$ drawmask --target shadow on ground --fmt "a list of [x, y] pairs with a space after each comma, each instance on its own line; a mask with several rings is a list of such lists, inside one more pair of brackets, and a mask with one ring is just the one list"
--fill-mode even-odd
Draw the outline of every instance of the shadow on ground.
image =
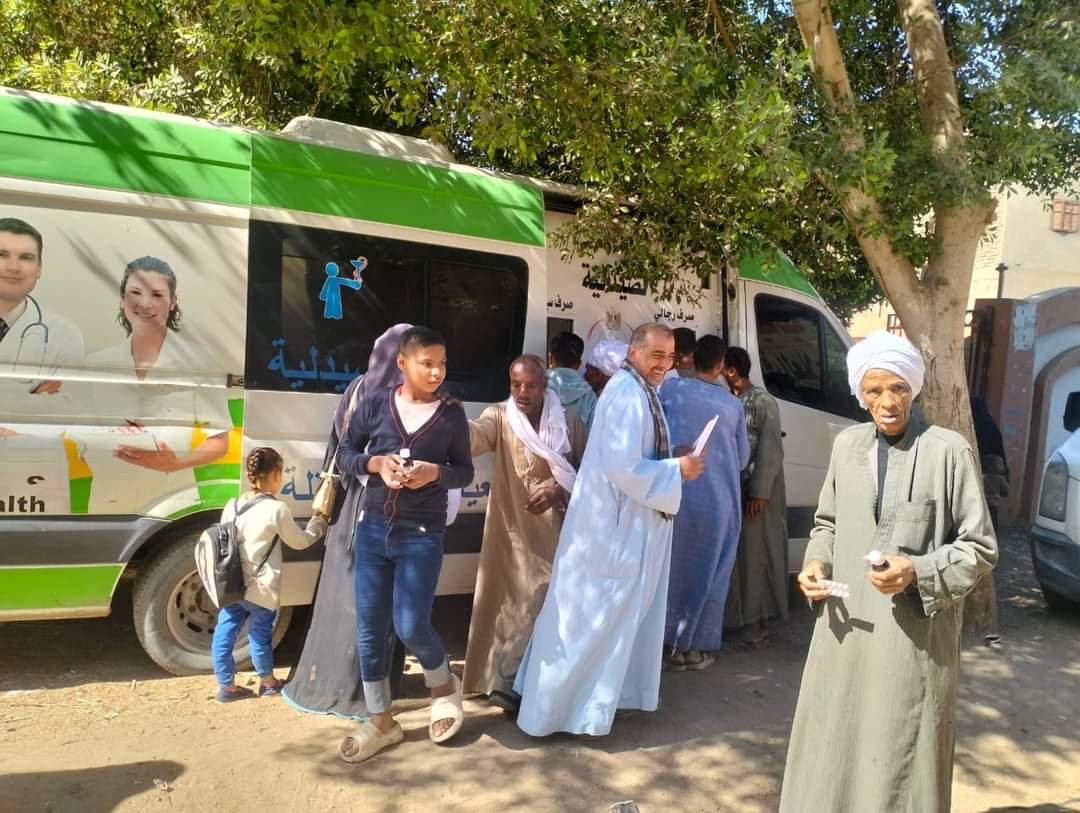
[[106, 813], [113, 810], [128, 798], [146, 793], [148, 802], [153, 801], [155, 796], [166, 797], [171, 793], [171, 786], [185, 770], [184, 765], [169, 761], [150, 761], [144, 762], [68, 770], [59, 770], [8, 774], [0, 777], [0, 810], [59, 813]]
[[[110, 615], [105, 618], [0, 623], [0, 663], [17, 664], [19, 668], [0, 671], [0, 694], [7, 691], [26, 692], [43, 689], [61, 689], [102, 682], [158, 681], [175, 678], [155, 664], [143, 650], [135, 632], [132, 612], [132, 578], [123, 578], [118, 585]], [[294, 663], [302, 647], [310, 610], [304, 606], [294, 609], [292, 625], [275, 652], [275, 665], [288, 667]]]
[[[969, 641], [962, 668], [957, 715], [960, 725], [956, 764], [970, 782], [1006, 791], [1005, 798], [1016, 798], [1013, 792], [1022, 786], [1037, 786], [1049, 772], [1076, 772], [1080, 763], [1080, 709], [1077, 702], [1077, 687], [1080, 682], [1080, 614], [1052, 612], [1046, 605], [1033, 575], [1025, 523], [1013, 523], [1000, 536], [1001, 560], [995, 572], [1001, 645], [992, 649]], [[999, 808], [1003, 810], [1056, 810], [1053, 804], [1025, 808]]]

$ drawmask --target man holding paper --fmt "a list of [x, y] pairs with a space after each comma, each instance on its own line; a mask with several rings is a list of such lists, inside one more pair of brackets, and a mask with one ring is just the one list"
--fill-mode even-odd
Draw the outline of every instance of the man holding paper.
[[609, 381], [596, 407], [590, 439], [573, 490], [555, 557], [550, 585], [514, 688], [523, 696], [517, 725], [529, 735], [544, 736], [557, 731], [600, 736], [609, 733], [617, 708], [655, 711], [658, 703], [673, 516], [679, 511], [684, 480], [697, 479], [705, 468], [701, 457], [671, 457], [668, 428], [656, 389], [673, 363], [675, 348], [671, 329], [650, 323], [634, 331], [627, 360]]
[[[851, 392], [873, 420], [846, 428], [836, 436], [798, 583], [804, 595], [814, 602], [816, 619], [793, 721], [779, 807], [781, 813], [812, 811], [889, 811], [893, 813], [948, 813], [951, 800], [963, 599], [996, 564], [998, 549], [973, 450], [960, 434], [929, 423], [915, 404], [927, 372], [921, 352], [907, 339], [879, 330], [853, 346], [846, 357]], [[840, 599], [825, 588], [825, 579], [849, 585], [848, 595]], [[885, 569], [872, 569], [871, 549], [884, 554]]]
[[741, 528], [740, 473], [748, 461], [750, 452], [742, 403], [717, 381], [724, 367], [725, 342], [715, 335], [702, 336], [693, 354], [696, 377], [667, 379], [659, 396], [671, 429], [672, 444], [693, 444], [693, 452], [704, 458], [706, 465], [704, 476], [684, 486], [682, 504], [674, 522], [665, 639], [665, 667], [672, 671], [703, 670], [715, 661], [712, 652], [721, 648], [725, 606]]
[[510, 398], [486, 408], [477, 421], [470, 421], [472, 456], [494, 453], [491, 494], [488, 500], [463, 679], [464, 691], [486, 693], [491, 703], [509, 712], [516, 712], [520, 699], [513, 691], [513, 683], [549, 583], [552, 564], [568, 500], [586, 443], [586, 428], [578, 416], [563, 407], [557, 394], [548, 384], [542, 359], [527, 354], [514, 361], [509, 371]]

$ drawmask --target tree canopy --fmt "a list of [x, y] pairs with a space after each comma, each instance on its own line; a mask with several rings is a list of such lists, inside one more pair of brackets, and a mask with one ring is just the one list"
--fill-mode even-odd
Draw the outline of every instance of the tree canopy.
[[[936, 249], [930, 214], [937, 208], [988, 200], [992, 189], [1021, 185], [1042, 195], [1074, 185], [1080, 171], [1080, 48], [1076, 12], [1054, 0], [943, 0], [939, 8], [967, 140], [963, 156], [941, 155], [919, 120], [920, 93], [900, 4], [871, 0], [835, 0], [829, 4], [856, 106], [829, 105], [787, 0], [372, 0], [253, 0], [0, 0], [0, 83], [187, 114], [274, 129], [303, 113], [439, 139], [466, 162], [573, 183], [587, 191], [586, 205], [562, 237], [567, 250], [620, 258], [599, 270], [613, 280], [638, 279], [663, 296], [691, 296], [698, 287], [679, 270], [707, 274], [723, 261], [766, 244], [782, 247], [843, 316], [882, 295], [843, 211], [842, 189], [854, 186], [879, 201], [883, 217], [873, 224], [912, 265], [921, 268]], [[857, 151], [845, 147], [844, 128], [856, 128], [862, 143]]]

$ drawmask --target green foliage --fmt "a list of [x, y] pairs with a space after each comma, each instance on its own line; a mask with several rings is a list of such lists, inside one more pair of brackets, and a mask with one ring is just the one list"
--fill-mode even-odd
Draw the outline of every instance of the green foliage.
[[[936, 247], [925, 223], [935, 206], [956, 207], [985, 201], [994, 188], [1020, 184], [1044, 195], [1076, 183], [1080, 170], [1080, 46], [1074, 13], [1049, 0], [981, 0], [941, 3], [946, 35], [956, 69], [968, 150], [961, 156], [936, 156], [921, 124], [907, 43], [895, 2], [836, 0], [830, 4], [857, 101], [856, 115], [843, 122], [827, 108], [806, 63], [790, 4], [729, 0], [718, 5], [736, 52], [722, 46], [707, 0], [512, 0], [436, 3], [421, 19], [426, 40], [437, 44], [390, 82], [395, 93], [386, 107], [402, 123], [429, 122], [428, 133], [449, 143], [465, 159], [578, 184], [590, 192], [589, 205], [562, 235], [568, 248], [622, 257], [604, 269], [609, 279], [639, 278], [661, 294], [693, 293], [676, 269], [705, 273], [711, 264], [768, 242], [783, 247], [843, 315], [882, 296], [841, 214], [840, 188], [851, 184], [880, 200], [885, 214], [884, 235], [916, 268], [924, 265]], [[837, 134], [856, 126], [865, 146], [852, 153]]]
[[396, 43], [409, 41], [410, 32], [399, 29], [396, 2], [355, 3], [339, 0], [320, 2], [288, 2], [277, 0], [0, 0], [0, 83], [23, 88], [185, 114], [236, 124], [280, 128], [292, 117], [307, 113], [386, 129], [392, 122], [378, 113], [370, 99], [383, 91], [382, 77], [397, 60]]
[[429, 134], [456, 147], [463, 157], [518, 172], [572, 182], [590, 192], [585, 208], [561, 235], [565, 249], [586, 256], [618, 256], [595, 270], [608, 282], [639, 280], [663, 298], [695, 297], [700, 288], [696, 278], [716, 271], [718, 261], [734, 260], [744, 251], [796, 236], [798, 221], [779, 222], [771, 212], [803, 194], [810, 177], [794, 146], [798, 116], [789, 99], [805, 81], [806, 63], [799, 55], [782, 49], [766, 54], [770, 75], [742, 74], [730, 55], [703, 35], [692, 14], [673, 4], [565, 2], [543, 3], [476, 0], [467, 4], [450, 4], [423, 19], [426, 37], [440, 46], [421, 55], [417, 69], [392, 81], [398, 121], [408, 124], [429, 118]]
[[[610, 283], [639, 279], [663, 297], [694, 297], [696, 277], [765, 244], [783, 247], [842, 316], [881, 297], [841, 212], [838, 189], [849, 183], [878, 198], [886, 216], [883, 233], [918, 268], [936, 248], [925, 224], [932, 209], [983, 201], [997, 187], [1023, 186], [1044, 195], [1076, 185], [1080, 170], [1080, 42], [1076, 9], [1057, 0], [938, 0], [953, 65], [966, 136], [964, 155], [936, 156], [921, 126], [908, 47], [894, 1], [833, 0], [831, 7], [857, 103], [854, 117], [842, 122], [824, 104], [798, 34], [789, 0], [721, 0], [716, 5], [734, 50], [727, 50], [708, 0], [468, 0], [0, 0], [0, 83], [271, 128], [303, 113], [437, 138], [470, 163], [571, 183], [586, 191], [586, 206], [560, 237], [566, 252], [619, 259], [596, 268]], [[837, 136], [844, 126], [857, 127], [866, 146], [852, 153]]]

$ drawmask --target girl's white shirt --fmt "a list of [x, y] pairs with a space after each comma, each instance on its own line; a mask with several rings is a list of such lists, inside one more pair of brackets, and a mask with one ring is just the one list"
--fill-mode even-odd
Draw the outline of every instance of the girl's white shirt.
[[[245, 579], [249, 581], [245, 596], [245, 600], [274, 611], [279, 607], [282, 560], [281, 545], [300, 550], [309, 547], [320, 539], [320, 535], [301, 529], [296, 523], [288, 506], [276, 499], [264, 499], [236, 517], [236, 511], [256, 496], [259, 492], [247, 491], [236, 500], [228, 503], [222, 513], [221, 522], [229, 522], [235, 517], [241, 558]], [[252, 573], [270, 548], [276, 536], [281, 539], [256, 577], [252, 579]]]

